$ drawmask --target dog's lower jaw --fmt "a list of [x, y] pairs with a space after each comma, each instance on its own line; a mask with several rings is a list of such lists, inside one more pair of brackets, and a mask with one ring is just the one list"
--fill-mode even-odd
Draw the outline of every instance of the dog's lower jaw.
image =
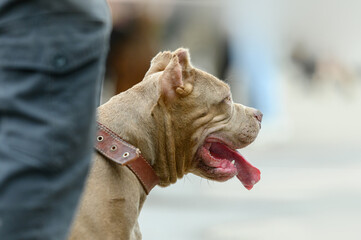
[[75, 219], [72, 231], [70, 233], [69, 240], [76, 240], [91, 239], [95, 240], [112, 239], [137, 240], [141, 239], [141, 235], [138, 224], [137, 219], [146, 198], [146, 194], [142, 186], [136, 176], [126, 167], [115, 164], [109, 161], [101, 156], [97, 155], [88, 179], [78, 212]]

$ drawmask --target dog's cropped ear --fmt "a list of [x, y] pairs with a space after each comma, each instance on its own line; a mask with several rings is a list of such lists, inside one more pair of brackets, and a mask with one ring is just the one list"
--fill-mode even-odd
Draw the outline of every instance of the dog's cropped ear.
[[174, 52], [170, 61], [160, 78], [161, 88], [161, 95], [163, 99], [166, 103], [172, 103], [178, 97], [184, 97], [191, 93], [193, 89], [193, 84], [189, 80], [189, 76], [187, 80], [183, 78], [190, 75], [185, 73], [190, 70], [191, 66], [189, 62], [189, 55], [188, 50], [183, 49], [179, 49]]
[[159, 52], [151, 61], [151, 64], [149, 69], [145, 75], [145, 77], [154, 73], [164, 71], [167, 66], [172, 58], [173, 54], [169, 51]]
[[187, 71], [191, 69], [189, 68], [193, 68], [192, 67], [190, 60], [189, 50], [184, 48], [178, 48], [173, 54], [178, 56], [179, 62], [182, 67], [183, 71]]
[[181, 66], [179, 62], [179, 59], [177, 55], [173, 55], [172, 58], [167, 66], [164, 71], [160, 78], [161, 92], [161, 96], [166, 103], [170, 103], [174, 101], [176, 99], [177, 95], [177, 88], [182, 87], [183, 87], [182, 67]]

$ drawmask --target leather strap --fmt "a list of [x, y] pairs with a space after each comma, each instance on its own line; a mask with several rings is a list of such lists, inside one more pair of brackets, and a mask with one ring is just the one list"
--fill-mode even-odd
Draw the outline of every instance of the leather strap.
[[142, 185], [146, 193], [149, 194], [153, 187], [159, 183], [159, 179], [155, 172], [151, 166], [143, 157], [139, 149], [121, 139], [120, 137], [108, 128], [98, 122], [97, 125], [97, 130], [95, 148], [100, 154], [122, 166], [126, 166], [135, 174]]

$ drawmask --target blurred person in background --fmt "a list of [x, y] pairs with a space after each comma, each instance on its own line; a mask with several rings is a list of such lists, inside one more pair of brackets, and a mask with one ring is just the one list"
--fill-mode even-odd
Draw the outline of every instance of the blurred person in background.
[[[276, 0], [253, 1], [249, 0], [227, 0], [224, 11], [225, 17], [226, 29], [228, 29], [231, 72], [235, 76], [230, 76], [231, 80], [231, 85], [234, 85], [235, 92], [234, 97], [236, 101], [245, 102], [250, 106], [261, 110], [264, 115], [263, 128], [261, 132], [262, 136], [260, 139], [265, 141], [269, 137], [269, 141], [279, 140], [286, 135], [278, 133], [284, 126], [283, 107], [281, 97], [281, 71], [279, 63], [280, 26], [281, 4]], [[236, 99], [240, 96], [246, 96], [246, 99]], [[238, 83], [241, 79], [242, 84]]]
[[99, 97], [100, 85], [103, 75], [111, 23], [109, 10], [105, 0], [90, 0], [86, 1], [70, 0], [57, 1], [41, 0], [16, 1], [12, 0], [1, 0], [0, 5], [0, 214], [0, 240], [53, 239], [65, 239], [81, 193], [88, 170], [92, 153], [92, 137], [95, 130], [95, 112]]

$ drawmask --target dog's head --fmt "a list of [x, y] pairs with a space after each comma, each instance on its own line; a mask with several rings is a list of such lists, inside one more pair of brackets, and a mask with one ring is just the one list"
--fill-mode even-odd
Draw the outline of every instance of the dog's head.
[[247, 162], [236, 150], [245, 147], [254, 141], [261, 127], [262, 115], [260, 111], [233, 102], [229, 86], [224, 82], [209, 74], [191, 66], [188, 50], [184, 49], [179, 49], [174, 52], [161, 52], [154, 58], [145, 78], [157, 78], [159, 82], [160, 97], [153, 113], [161, 110], [166, 119], [159, 124], [164, 127], [162, 134], [168, 136], [168, 143], [162, 144], [168, 149], [166, 155], [168, 171], [175, 171], [178, 178], [184, 174], [190, 172], [205, 178], [220, 181], [226, 181], [236, 175], [247, 189], [251, 189], [260, 178], [260, 171]]

